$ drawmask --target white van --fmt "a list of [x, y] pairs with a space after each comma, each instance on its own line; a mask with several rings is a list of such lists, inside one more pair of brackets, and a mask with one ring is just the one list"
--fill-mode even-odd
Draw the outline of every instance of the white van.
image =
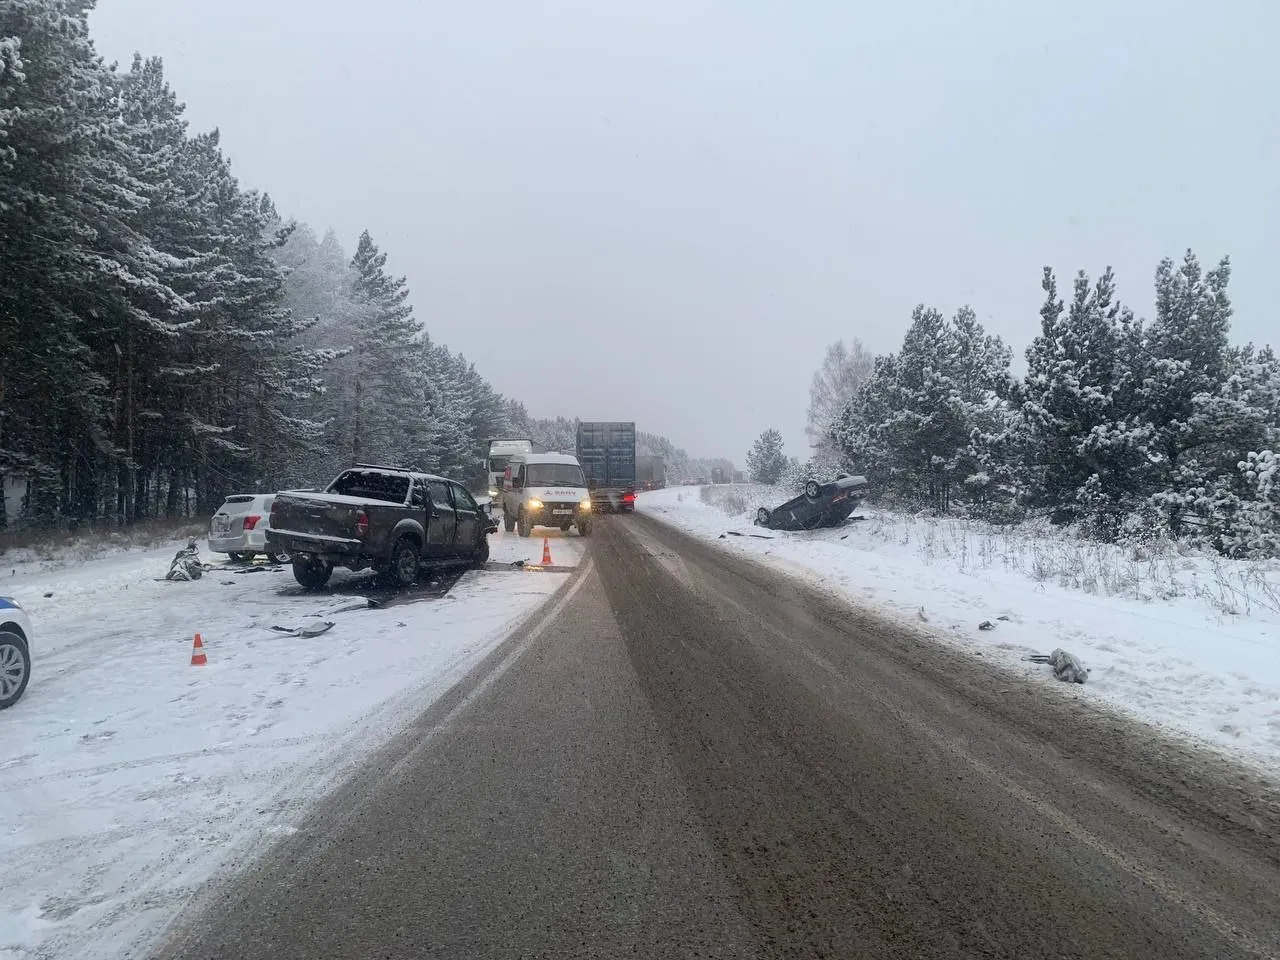
[[555, 526], [567, 532], [572, 525], [584, 537], [590, 534], [592, 521], [591, 502], [582, 468], [576, 457], [557, 453], [518, 453], [511, 456], [504, 472], [502, 497], [504, 529], [508, 532], [516, 529], [521, 537], [529, 537], [536, 526]]

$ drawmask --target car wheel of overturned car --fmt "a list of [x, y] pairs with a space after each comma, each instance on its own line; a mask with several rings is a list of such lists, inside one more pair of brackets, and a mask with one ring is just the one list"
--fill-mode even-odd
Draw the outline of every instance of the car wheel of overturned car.
[[314, 558], [295, 558], [292, 562], [292, 569], [295, 580], [306, 590], [318, 590], [325, 586], [331, 576], [333, 568], [327, 561]]
[[819, 498], [821, 494], [821, 485], [815, 480], [809, 480], [805, 485], [805, 494], [808, 499], [815, 500]]
[[417, 581], [419, 570], [419, 550], [416, 543], [409, 536], [403, 536], [398, 540], [393, 549], [391, 561], [388, 572], [393, 582], [400, 587], [410, 587]]
[[28, 648], [22, 637], [15, 633], [5, 631], [0, 633], [0, 710], [11, 706], [20, 699], [29, 681], [31, 668]]
[[473, 566], [477, 569], [483, 569], [488, 561], [490, 554], [490, 550], [487, 535], [481, 539], [477, 547], [473, 560]]
[[522, 511], [517, 522], [517, 531], [519, 536], [523, 538], [527, 538], [531, 535], [533, 528], [533, 524], [526, 513]]
[[771, 519], [770, 513], [766, 508], [762, 507], [758, 509], [756, 517], [756, 523], [761, 526], [768, 526]]

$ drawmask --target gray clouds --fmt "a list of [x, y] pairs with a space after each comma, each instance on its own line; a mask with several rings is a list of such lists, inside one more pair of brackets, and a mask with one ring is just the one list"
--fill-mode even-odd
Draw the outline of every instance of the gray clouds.
[[338, 230], [349, 250], [365, 226], [390, 254], [390, 268], [408, 275], [418, 314], [434, 337], [469, 355], [500, 390], [524, 400], [534, 414], [633, 419], [699, 454], [742, 458], [753, 437], [770, 424], [783, 430], [790, 453], [803, 453], [808, 382], [830, 340], [857, 335], [874, 351], [895, 349], [917, 301], [951, 312], [965, 302], [1020, 352], [1035, 331], [1040, 266], [1049, 262], [1063, 274], [1115, 264], [1123, 298], [1146, 316], [1156, 261], [1192, 246], [1206, 263], [1233, 255], [1236, 340], [1276, 338], [1280, 121], [1271, 103], [1280, 75], [1269, 45], [1280, 28], [1280, 10], [1267, 1], [1206, 6], [1184, 2], [919, 2], [898, 4], [718, 2], [475, 4], [385, 0], [357, 5], [326, 0], [103, 0], [92, 25], [102, 53], [125, 62], [135, 49], [160, 56], [195, 128], [218, 126], [243, 182], [270, 191], [284, 213]]

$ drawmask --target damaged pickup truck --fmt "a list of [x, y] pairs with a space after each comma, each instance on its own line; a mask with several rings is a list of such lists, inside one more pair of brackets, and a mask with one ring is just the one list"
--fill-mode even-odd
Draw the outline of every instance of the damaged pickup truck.
[[424, 566], [484, 565], [489, 556], [488, 534], [496, 531], [496, 524], [463, 486], [446, 478], [392, 467], [361, 465], [343, 472], [322, 492], [286, 491], [274, 496], [266, 538], [269, 551], [290, 554], [295, 580], [307, 590], [321, 589], [337, 566], [355, 571], [372, 568], [398, 586], [412, 586]]

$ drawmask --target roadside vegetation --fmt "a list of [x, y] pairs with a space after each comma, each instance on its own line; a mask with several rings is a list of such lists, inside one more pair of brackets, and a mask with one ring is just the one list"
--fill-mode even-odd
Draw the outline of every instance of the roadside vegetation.
[[1003, 525], [1045, 522], [1086, 540], [1142, 546], [1171, 541], [1242, 559], [1280, 556], [1280, 362], [1271, 347], [1230, 343], [1229, 262], [1225, 259], [1207, 273], [1190, 251], [1180, 262], [1164, 259], [1155, 270], [1155, 317], [1144, 321], [1116, 299], [1114, 277], [1109, 268], [1095, 281], [1080, 271], [1064, 299], [1052, 269], [1044, 268], [1039, 331], [1026, 351], [1027, 374], [1019, 378], [1011, 373], [1012, 351], [1000, 338], [986, 333], [972, 309], [964, 306], [950, 318], [924, 304], [916, 308], [899, 352], [871, 359], [859, 343], [833, 345], [812, 384], [809, 432], [818, 453], [809, 463], [785, 458], [767, 430], [751, 453], [753, 478], [792, 485], [802, 477], [844, 470], [868, 476], [873, 503], [914, 514], [977, 518]]

